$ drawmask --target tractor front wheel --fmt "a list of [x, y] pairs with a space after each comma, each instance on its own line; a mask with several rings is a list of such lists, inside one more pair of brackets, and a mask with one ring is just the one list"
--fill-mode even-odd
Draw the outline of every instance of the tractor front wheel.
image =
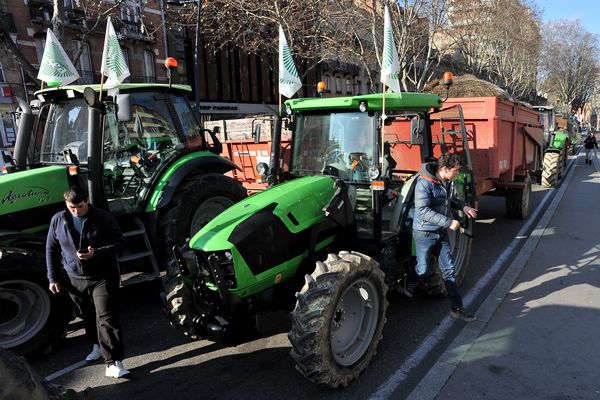
[[169, 206], [161, 215], [159, 222], [159, 240], [163, 262], [167, 264], [168, 272], [163, 281], [165, 306], [171, 317], [171, 322], [187, 336], [194, 339], [199, 339], [193, 319], [198, 315], [195, 305], [195, 295], [191, 287], [192, 283], [184, 281], [176, 265], [172, 250], [173, 245], [182, 246], [187, 238], [190, 238], [215, 217], [230, 206], [246, 197], [246, 190], [232, 178], [213, 173], [193, 176], [180, 186]]
[[305, 286], [296, 294], [297, 302], [295, 308], [291, 314], [292, 327], [288, 337], [292, 345], [291, 354], [296, 363], [296, 369], [312, 382], [332, 388], [345, 387], [365, 370], [376, 353], [377, 346], [382, 337], [382, 330], [385, 323], [385, 315], [388, 303], [386, 299], [387, 286], [384, 282], [384, 274], [377, 263], [369, 257], [360, 253], [343, 251], [336, 255], [330, 254], [325, 262], [318, 262], [315, 271], [310, 275], [305, 276]]

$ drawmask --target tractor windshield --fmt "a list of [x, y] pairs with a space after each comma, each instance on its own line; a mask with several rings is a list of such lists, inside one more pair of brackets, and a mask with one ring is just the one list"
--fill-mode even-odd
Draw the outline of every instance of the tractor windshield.
[[375, 128], [374, 118], [367, 113], [357, 112], [348, 112], [346, 113], [317, 114], [299, 115], [293, 139], [293, 152], [291, 173], [296, 176], [304, 176], [322, 174], [325, 170], [349, 181], [368, 181], [368, 169], [373, 163], [374, 158]]
[[[115, 157], [115, 153], [124, 153], [133, 148], [156, 156], [160, 159], [168, 158], [177, 150], [201, 147], [203, 143], [198, 124], [186, 99], [182, 96], [149, 91], [131, 94], [133, 120], [126, 122], [117, 122], [114, 113], [115, 107], [109, 102], [104, 127], [104, 156], [109, 159]], [[70, 150], [83, 164], [87, 163], [87, 152], [88, 108], [82, 97], [54, 102], [50, 112], [42, 141], [41, 162], [50, 163], [66, 163], [65, 153]]]

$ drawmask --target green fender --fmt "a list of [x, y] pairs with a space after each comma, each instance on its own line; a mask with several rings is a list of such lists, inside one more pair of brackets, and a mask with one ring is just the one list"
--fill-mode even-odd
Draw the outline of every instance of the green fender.
[[151, 212], [163, 207], [170, 202], [179, 184], [191, 173], [195, 170], [200, 169], [209, 172], [213, 172], [223, 174], [234, 169], [241, 170], [236, 164], [225, 158], [208, 151], [198, 151], [184, 156], [178, 159], [168, 167], [164, 174], [160, 177], [151, 194], [145, 209], [146, 212]]

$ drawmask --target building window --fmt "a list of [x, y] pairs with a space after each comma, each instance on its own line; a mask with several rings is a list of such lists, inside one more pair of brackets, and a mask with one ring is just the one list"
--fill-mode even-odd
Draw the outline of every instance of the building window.
[[351, 94], [353, 93], [353, 89], [352, 80], [350, 77], [347, 77], [345, 81], [346, 85], [346, 92], [347, 94]]
[[144, 53], [144, 74], [145, 72], [144, 82], [155, 82], [154, 58], [154, 54], [151, 51], [145, 50]]
[[125, 23], [128, 23], [133, 25], [137, 25], [139, 21], [140, 10], [140, 6], [138, 2], [129, 0], [125, 2], [122, 6], [120, 16], [121, 20]]
[[357, 80], [355, 84], [355, 92], [354, 90], [355, 95], [359, 95], [362, 94], [362, 82], [359, 80]]
[[[122, 53], [124, 57], [125, 61], [129, 71], [131, 71], [130, 64], [130, 62], [128, 50], [126, 47], [121, 47]], [[127, 83], [131, 82], [131, 75], [130, 75], [123, 81]]]
[[91, 60], [91, 55], [89, 45], [88, 43], [75, 40], [74, 43], [75, 51], [75, 55], [82, 48], [81, 54], [75, 66], [80, 74], [79, 84], [87, 83], [94, 83], [94, 73]]
[[341, 78], [339, 77], [335, 77], [335, 93], [339, 94], [342, 93], [342, 89]]
[[326, 92], [331, 92], [330, 81], [330, 77], [326, 75], [322, 77], [326, 87]]
[[5, 81], [5, 79], [2, 65], [0, 62], [0, 83], [6, 82]]

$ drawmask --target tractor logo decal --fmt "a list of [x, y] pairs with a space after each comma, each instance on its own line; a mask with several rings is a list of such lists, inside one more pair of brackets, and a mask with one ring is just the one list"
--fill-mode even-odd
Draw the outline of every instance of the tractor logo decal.
[[20, 193], [16, 193], [11, 190], [2, 197], [2, 205], [7, 204], [14, 204], [18, 201], [38, 196], [41, 197], [40, 202], [46, 201], [50, 191], [42, 187], [29, 187]]

